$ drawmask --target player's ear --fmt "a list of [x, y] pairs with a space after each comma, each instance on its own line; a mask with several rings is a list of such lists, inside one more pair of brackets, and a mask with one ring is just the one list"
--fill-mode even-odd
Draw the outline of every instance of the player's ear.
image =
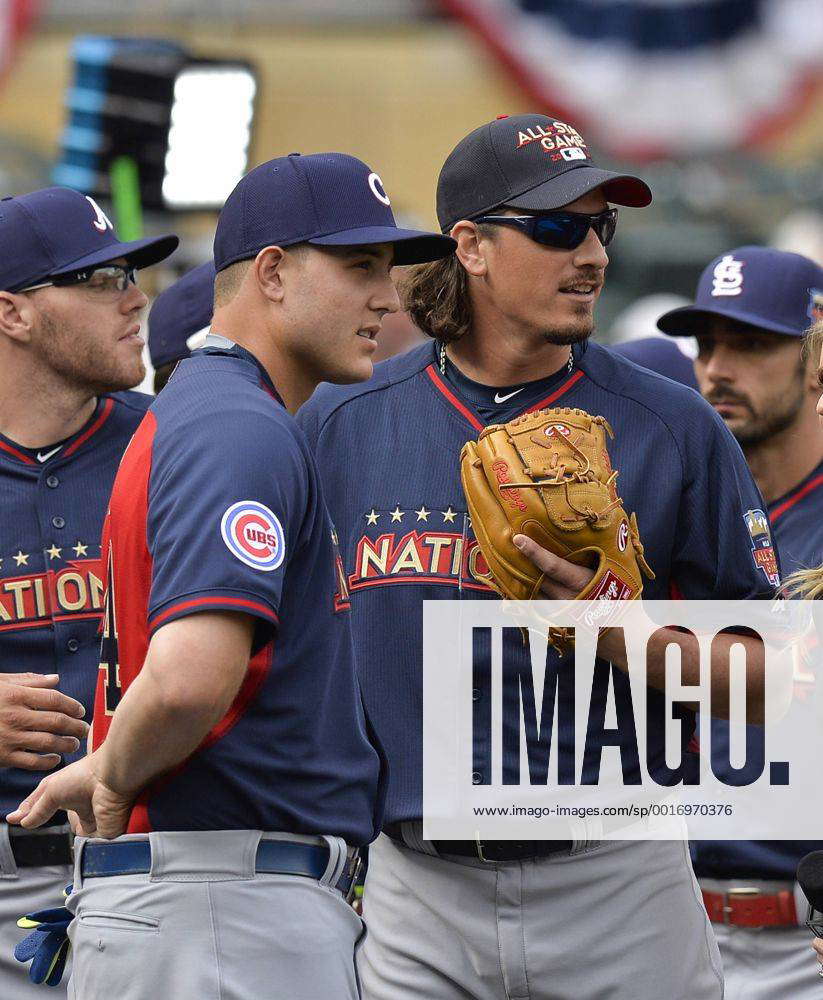
[[11, 293], [6, 291], [0, 291], [0, 334], [21, 343], [29, 342], [31, 338], [31, 331], [34, 321], [34, 311], [28, 298], [24, 295]]
[[484, 242], [476, 225], [468, 220], [461, 220], [452, 228], [450, 236], [457, 241], [456, 256], [466, 271], [471, 275], [477, 277], [484, 277], [487, 271]]
[[260, 251], [254, 261], [251, 271], [258, 286], [263, 295], [271, 301], [278, 302], [282, 300], [284, 292], [282, 272], [286, 258], [286, 254], [283, 249], [277, 246], [269, 246]]

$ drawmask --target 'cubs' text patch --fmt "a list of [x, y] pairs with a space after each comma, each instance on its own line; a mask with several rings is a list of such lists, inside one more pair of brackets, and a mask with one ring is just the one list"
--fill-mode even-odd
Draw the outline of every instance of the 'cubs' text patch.
[[282, 527], [277, 517], [268, 507], [257, 501], [245, 500], [232, 504], [223, 515], [221, 522], [221, 534], [228, 549], [247, 566], [266, 572], [274, 571], [282, 564], [285, 553], [285, 541]]

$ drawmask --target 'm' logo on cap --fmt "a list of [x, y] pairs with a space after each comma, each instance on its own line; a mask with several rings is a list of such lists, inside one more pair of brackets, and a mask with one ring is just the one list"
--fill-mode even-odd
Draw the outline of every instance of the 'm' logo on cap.
[[743, 262], [737, 260], [731, 255], [725, 255], [714, 268], [713, 275], [713, 283], [711, 295], [716, 297], [721, 296], [736, 296], [741, 294], [743, 286]]

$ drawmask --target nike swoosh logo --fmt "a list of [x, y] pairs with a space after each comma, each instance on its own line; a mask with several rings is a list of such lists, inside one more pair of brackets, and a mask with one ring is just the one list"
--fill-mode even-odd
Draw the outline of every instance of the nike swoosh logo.
[[62, 444], [48, 452], [44, 454], [40, 452], [37, 453], [36, 457], [39, 462], [43, 463], [45, 462], [62, 448]]
[[524, 387], [520, 388], [502, 396], [498, 393], [495, 393], [494, 400], [497, 403], [501, 403], [511, 398], [515, 395], [523, 391]]

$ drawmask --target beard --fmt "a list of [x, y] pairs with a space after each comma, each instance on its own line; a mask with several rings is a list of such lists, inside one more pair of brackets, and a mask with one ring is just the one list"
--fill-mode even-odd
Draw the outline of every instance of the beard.
[[595, 325], [590, 316], [581, 317], [579, 324], [569, 324], [564, 328], [560, 329], [544, 330], [542, 334], [544, 342], [560, 346], [571, 346], [588, 340], [594, 333]]
[[92, 395], [134, 388], [144, 378], [146, 369], [140, 355], [136, 353], [131, 359], [118, 357], [115, 348], [101, 343], [100, 338], [85, 330], [71, 329], [57, 319], [47, 309], [41, 309], [39, 315], [38, 332], [36, 348], [40, 358], [51, 372], [73, 388], [85, 391]]
[[796, 371], [794, 379], [788, 388], [762, 407], [762, 412], [757, 411], [747, 396], [720, 389], [705, 395], [710, 404], [726, 400], [739, 403], [747, 409], [749, 416], [732, 423], [724, 420], [735, 438], [743, 449], [758, 446], [791, 427], [806, 404], [806, 394], [804, 390], [805, 371], [802, 364]]

